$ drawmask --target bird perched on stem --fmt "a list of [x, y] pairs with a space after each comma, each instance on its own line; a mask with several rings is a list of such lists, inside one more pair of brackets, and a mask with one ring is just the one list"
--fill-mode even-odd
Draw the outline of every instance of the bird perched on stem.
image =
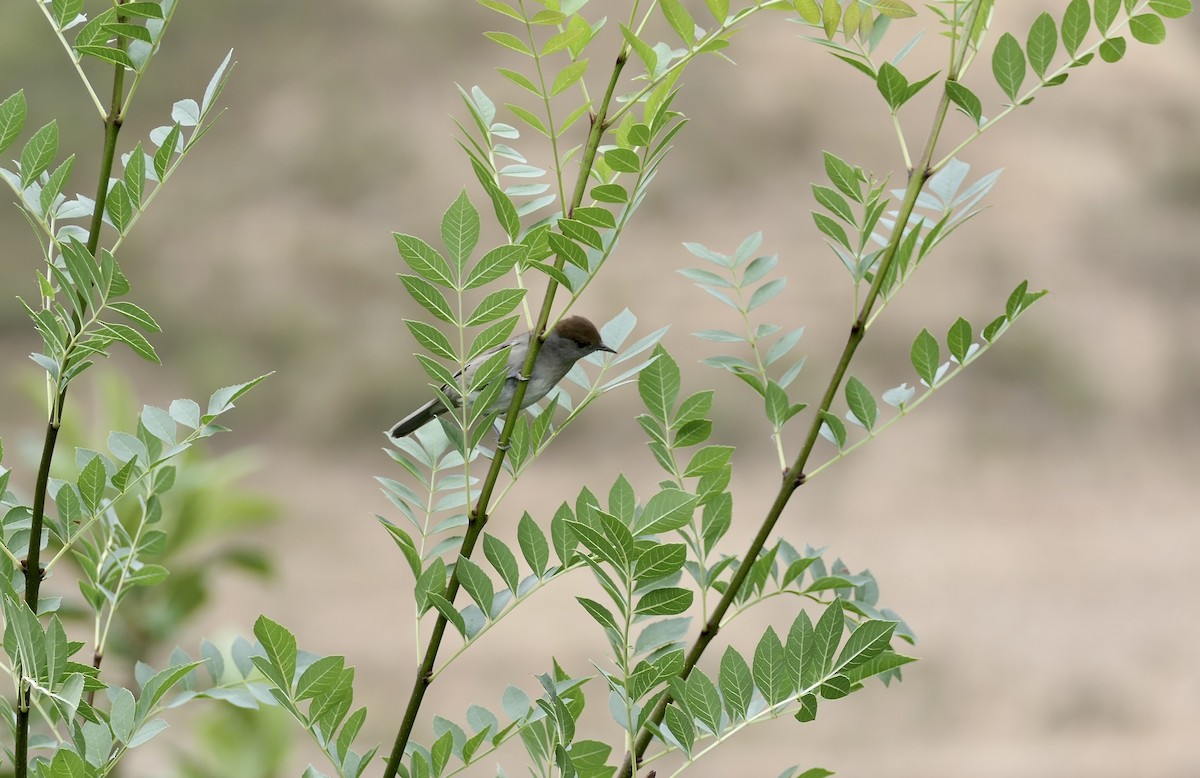
[[[597, 351], [616, 353], [614, 349], [604, 344], [596, 327], [590, 320], [580, 316], [571, 316], [560, 321], [545, 338], [537, 355], [521, 407], [525, 408], [546, 396], [566, 375], [578, 360]], [[465, 384], [470, 385], [472, 377], [479, 367], [499, 351], [508, 350], [503, 388], [486, 410], [490, 413], [506, 410], [510, 405], [519, 380], [519, 375], [527, 357], [532, 331], [511, 339], [481, 354], [467, 364], [459, 376], [465, 377]], [[440, 398], [434, 398], [395, 424], [388, 433], [391, 438], [401, 438], [412, 433], [448, 410]], [[440, 391], [460, 408], [461, 404], [458, 387], [443, 385]]]

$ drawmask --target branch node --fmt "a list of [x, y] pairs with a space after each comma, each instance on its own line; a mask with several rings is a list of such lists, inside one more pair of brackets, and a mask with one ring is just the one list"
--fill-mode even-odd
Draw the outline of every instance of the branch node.
[[807, 475], [802, 472], [796, 476], [794, 480], [794, 488], [798, 488], [804, 485], [807, 481]]
[[[28, 559], [24, 558], [20, 560], [21, 570], [23, 575], [27, 574], [29, 570], [29, 566]], [[46, 568], [39, 565], [38, 570], [38, 579], [44, 581], [46, 577]]]

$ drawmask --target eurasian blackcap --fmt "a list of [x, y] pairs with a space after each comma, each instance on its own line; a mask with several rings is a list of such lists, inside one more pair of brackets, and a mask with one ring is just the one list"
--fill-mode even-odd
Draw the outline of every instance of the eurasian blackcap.
[[[546, 396], [566, 375], [578, 360], [596, 351], [617, 352], [604, 344], [595, 325], [583, 316], [573, 316], [561, 320], [545, 339], [537, 355], [521, 407], [525, 408]], [[464, 370], [468, 385], [473, 374], [486, 360], [499, 351], [508, 350], [505, 374], [505, 385], [487, 412], [503, 411], [510, 406], [526, 358], [532, 333], [527, 332], [486, 351], [467, 364]], [[394, 425], [388, 434], [393, 438], [400, 438], [410, 434], [449, 409], [439, 398], [435, 398], [419, 408]], [[461, 401], [456, 387], [442, 386], [441, 391], [460, 405]]]

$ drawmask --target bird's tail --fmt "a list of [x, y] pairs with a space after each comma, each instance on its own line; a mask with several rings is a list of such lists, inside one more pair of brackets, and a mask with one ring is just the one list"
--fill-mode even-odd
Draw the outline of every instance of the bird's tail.
[[389, 437], [397, 439], [407, 436], [431, 421], [446, 410], [440, 399], [434, 399], [395, 424], [388, 433]]

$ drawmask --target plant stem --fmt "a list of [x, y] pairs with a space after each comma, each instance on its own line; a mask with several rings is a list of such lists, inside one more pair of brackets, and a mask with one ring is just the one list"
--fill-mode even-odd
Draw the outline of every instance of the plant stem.
[[[528, 384], [528, 380], [518, 381], [499, 437], [495, 454], [481, 488], [475, 507], [471, 512], [460, 550], [460, 557], [469, 558], [489, 518], [488, 510]], [[447, 624], [447, 618], [439, 612], [417, 672], [404, 715], [384, 772], [384, 778], [396, 778], [425, 694], [433, 679], [433, 672]], [[569, 217], [582, 200], [602, 136], [609, 125], [605, 118], [628, 55], [628, 47], [622, 46], [617, 58], [606, 90], [597, 114], [593, 116], [589, 133], [584, 149], [576, 188], [565, 216]], [[558, 283], [550, 277], [534, 333], [543, 333], [549, 321]], [[520, 372], [520, 376], [530, 376], [542, 342], [539, 336], [530, 339], [527, 358]], [[456, 567], [449, 580], [444, 597], [452, 605], [460, 587]], [[557, 256], [554, 266], [561, 271], [566, 260]]]
[[[28, 550], [25, 566], [25, 602], [35, 615], [38, 611], [38, 602], [42, 571], [40, 564], [41, 537], [44, 523], [49, 474], [60, 427], [67, 386], [56, 386], [49, 414], [42, 455], [36, 481]], [[111, 107], [105, 119], [104, 136], [95, 204], [86, 248], [94, 255], [99, 245], [99, 235], [108, 188], [107, 183], [111, 172], [116, 151], [116, 144], [121, 125], [120, 111], [124, 89], [124, 66], [117, 64], [115, 68]], [[30, 699], [31, 691], [25, 680], [23, 667], [19, 682], [14, 755], [14, 778], [26, 778], [28, 774], [28, 750]], [[124, 41], [118, 38], [118, 47]]]
[[[849, 365], [866, 332], [866, 324], [903, 235], [902, 225], [907, 224], [919, 194], [930, 174], [929, 167], [950, 102], [949, 94], [943, 89], [926, 145], [912, 173], [895, 223], [896, 227], [869, 290], [864, 299], [797, 458], [784, 475], [782, 484], [773, 503], [720, 599], [687, 654], [679, 678], [686, 678], [720, 630], [722, 620], [732, 604], [792, 495], [807, 479], [804, 471], [819, 434], [822, 422], [821, 414], [829, 410], [848, 370]], [[650, 727], [659, 725], [664, 718], [666, 707], [673, 699], [669, 691], [659, 699], [636, 741], [633, 754], [627, 756], [617, 778], [633, 778], [635, 763], [640, 761], [652, 739]]]
[[[37, 475], [27, 557], [25, 563], [25, 601], [30, 610], [36, 614], [42, 573], [40, 565], [40, 550], [49, 475], [59, 429], [57, 421], [52, 419], [47, 425], [42, 454]], [[26, 778], [28, 766], [28, 739], [30, 724], [31, 690], [26, 680], [26, 668], [20, 668], [14, 758], [15, 778]]]

